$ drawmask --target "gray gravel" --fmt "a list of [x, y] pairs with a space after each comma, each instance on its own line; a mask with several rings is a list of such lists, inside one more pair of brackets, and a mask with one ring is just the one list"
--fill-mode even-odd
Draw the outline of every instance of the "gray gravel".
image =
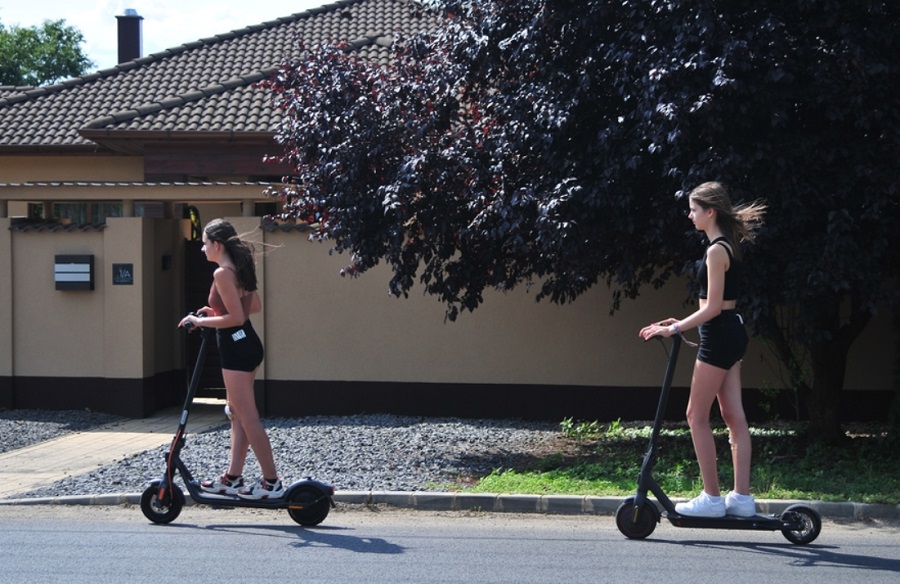
[[72, 433], [88, 430], [123, 418], [112, 415], [92, 412], [88, 410], [56, 411], [20, 409], [22, 410], [0, 410], [0, 454]]
[[[280, 475], [289, 482], [309, 476], [332, 483], [339, 490], [410, 491], [446, 491], [458, 484], [498, 469], [514, 467], [530, 459], [533, 453], [547, 449], [560, 432], [557, 424], [512, 421], [406, 417], [390, 415], [359, 415], [346, 417], [273, 418], [265, 419]], [[120, 461], [87, 474], [66, 478], [46, 487], [16, 496], [29, 498], [110, 493], [134, 493], [142, 491], [150, 480], [159, 478], [164, 470], [167, 445]], [[196, 479], [214, 478], [224, 472], [228, 462], [230, 430], [223, 417], [223, 426], [198, 434], [189, 434], [182, 456]], [[25, 420], [0, 419], [0, 434], [5, 448], [11, 426], [34, 442], [77, 430], [111, 421], [110, 417], [82, 412], [74, 416], [79, 422], [42, 421], [36, 414]], [[245, 477], [254, 481], [260, 470], [251, 452], [245, 468]]]

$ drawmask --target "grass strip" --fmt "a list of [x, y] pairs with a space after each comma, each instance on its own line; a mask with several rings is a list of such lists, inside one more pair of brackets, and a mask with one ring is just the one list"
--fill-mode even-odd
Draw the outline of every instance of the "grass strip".
[[[802, 434], [803, 425], [781, 423], [752, 427], [753, 453], [752, 492], [759, 499], [788, 499], [900, 504], [900, 468], [896, 441], [889, 435], [887, 426], [873, 425], [858, 426], [848, 431], [846, 444], [836, 447], [809, 446]], [[497, 469], [465, 489], [472, 492], [614, 496], [625, 496], [634, 492], [638, 473], [651, 431], [649, 425], [577, 423], [567, 420], [561, 424], [561, 448], [556, 452], [535, 459], [517, 468]], [[701, 490], [701, 483], [688, 428], [683, 424], [666, 424], [661, 434], [654, 476], [670, 497], [693, 497]], [[724, 492], [731, 488], [733, 471], [726, 428], [714, 431], [718, 449], [720, 483]]]

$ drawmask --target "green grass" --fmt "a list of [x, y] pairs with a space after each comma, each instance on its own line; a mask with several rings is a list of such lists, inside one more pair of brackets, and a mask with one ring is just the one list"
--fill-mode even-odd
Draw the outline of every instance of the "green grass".
[[[751, 428], [754, 449], [753, 458], [752, 492], [759, 499], [788, 499], [897, 504], [900, 500], [900, 467], [896, 442], [889, 438], [886, 426], [867, 425], [848, 434], [847, 444], [830, 448], [808, 446], [801, 435], [802, 425], [774, 424]], [[496, 469], [466, 489], [474, 492], [624, 496], [634, 492], [640, 466], [650, 435], [650, 427], [645, 425], [582, 423], [563, 420], [558, 451], [532, 460], [515, 469]], [[683, 424], [670, 424], [662, 430], [654, 476], [667, 494], [673, 497], [695, 496], [702, 489], [688, 428]], [[719, 476], [723, 490], [731, 489], [732, 469], [726, 429], [715, 430], [719, 454]]]

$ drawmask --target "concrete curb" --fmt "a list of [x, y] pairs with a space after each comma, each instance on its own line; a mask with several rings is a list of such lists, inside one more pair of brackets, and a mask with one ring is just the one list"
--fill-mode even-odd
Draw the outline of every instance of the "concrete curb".
[[[477, 511], [501, 513], [532, 513], [570, 515], [613, 515], [625, 497], [499, 494], [416, 491], [412, 492], [384, 491], [339, 491], [333, 496], [336, 503], [355, 505], [383, 505], [392, 507], [428, 511]], [[790, 505], [800, 503], [810, 506], [821, 514], [823, 518], [864, 519], [900, 519], [900, 505], [788, 500], [758, 500], [757, 505], [759, 513], [778, 515]], [[0, 505], [140, 505], [141, 493], [122, 494], [88, 495], [39, 498], [6, 499], [0, 500]], [[188, 496], [187, 505], [194, 505], [193, 501]]]

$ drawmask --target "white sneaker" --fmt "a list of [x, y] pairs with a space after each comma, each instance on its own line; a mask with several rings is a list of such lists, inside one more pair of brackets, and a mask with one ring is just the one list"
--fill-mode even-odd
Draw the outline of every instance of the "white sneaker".
[[259, 481], [249, 487], [240, 490], [237, 494], [240, 498], [253, 500], [266, 499], [273, 499], [282, 497], [285, 492], [281, 479], [274, 483], [270, 483], [262, 477]]
[[200, 484], [202, 490], [209, 493], [229, 495], [237, 495], [240, 490], [244, 488], [244, 482], [242, 477], [238, 477], [232, 480], [228, 478], [224, 473], [219, 479], [204, 481]]
[[727, 514], [742, 517], [751, 517], [756, 515], [755, 499], [749, 495], [741, 495], [734, 492], [729, 492], [725, 498], [725, 506]]
[[726, 509], [725, 502], [721, 496], [715, 497], [710, 496], [704, 491], [698, 496], [688, 502], [676, 504], [675, 509], [678, 514], [691, 517], [708, 517], [713, 518], [724, 517], [726, 514]]

